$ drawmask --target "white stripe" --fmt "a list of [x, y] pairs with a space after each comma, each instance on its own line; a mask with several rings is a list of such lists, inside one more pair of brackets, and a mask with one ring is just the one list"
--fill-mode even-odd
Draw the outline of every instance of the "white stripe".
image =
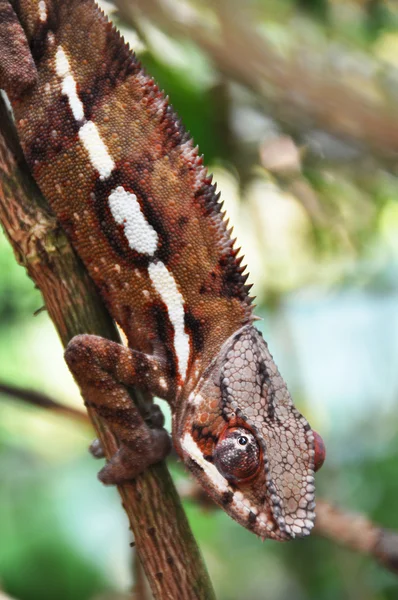
[[159, 261], [158, 262], [150, 263], [148, 269], [149, 274], [155, 289], [161, 297], [167, 308], [169, 317], [174, 329], [174, 347], [178, 362], [178, 370], [183, 380], [185, 380], [190, 352], [189, 337], [185, 332], [184, 317], [184, 302], [183, 297], [177, 287], [176, 281], [163, 262]]
[[38, 4], [39, 14], [39, 18], [41, 22], [46, 22], [47, 18], [47, 10], [46, 3], [43, 1], [45, 0], [40, 0]]
[[[181, 445], [183, 450], [201, 467], [213, 486], [217, 489], [218, 493], [223, 493], [227, 491], [233, 491], [228, 482], [218, 470], [216, 466], [205, 459], [201, 450], [189, 432], [184, 434]], [[256, 531], [260, 536], [262, 532], [267, 538], [274, 528], [274, 526], [264, 511], [259, 513], [258, 508], [254, 505], [245, 497], [243, 493], [239, 491], [234, 491], [231, 506], [235, 511], [236, 517], [239, 516], [244, 519], [247, 518], [250, 511], [254, 512], [257, 516]], [[293, 532], [290, 532], [293, 538], [295, 537]]]
[[76, 88], [76, 82], [70, 70], [70, 64], [62, 46], [59, 46], [56, 53], [56, 68], [57, 74], [62, 80], [62, 93], [68, 97], [69, 104], [74, 117], [78, 121], [84, 120], [84, 108], [82, 103], [78, 96]]
[[88, 121], [79, 129], [79, 137], [88, 153], [91, 162], [94, 167], [99, 173], [101, 179], [108, 178], [115, 167], [115, 164], [112, 159], [105, 144], [101, 138], [98, 130], [94, 122]]
[[74, 118], [79, 121], [84, 119], [84, 110], [83, 105], [79, 98], [77, 94], [76, 87], [76, 83], [72, 75], [68, 75], [63, 79], [62, 89], [62, 93], [68, 97], [69, 104], [73, 114]]
[[117, 223], [124, 226], [124, 232], [129, 244], [130, 248], [144, 254], [153, 255], [157, 248], [158, 240], [158, 236], [155, 230], [147, 221], [142, 211], [136, 195], [125, 190], [123, 186], [119, 186], [113, 190], [109, 196], [109, 204], [112, 215]]
[[70, 67], [68, 59], [62, 47], [63, 46], [59, 46], [56, 53], [56, 69], [57, 75], [61, 78], [66, 77], [70, 72]]
[[185, 433], [181, 444], [182, 448], [204, 471], [209, 478], [211, 482], [217, 489], [221, 493], [229, 490], [230, 488], [228, 481], [223, 477], [214, 464], [212, 464], [204, 458], [203, 454], [199, 447], [189, 433]]

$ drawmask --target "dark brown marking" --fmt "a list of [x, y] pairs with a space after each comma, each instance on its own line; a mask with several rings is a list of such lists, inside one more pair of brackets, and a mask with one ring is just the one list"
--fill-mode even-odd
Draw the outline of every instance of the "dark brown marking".
[[[124, 425], [128, 423], [132, 427], [141, 425], [141, 417], [137, 413], [136, 408], [128, 409], [120, 409], [110, 408], [102, 404], [95, 404], [95, 408], [99, 415], [108, 421], [115, 424]], [[103, 381], [101, 384], [103, 390]]]
[[248, 525], [250, 529], [253, 529], [257, 519], [257, 515], [252, 511], [250, 511], [248, 517]]
[[150, 309], [153, 315], [155, 321], [157, 336], [165, 349], [167, 370], [168, 377], [173, 381], [177, 374], [176, 357], [174, 347], [174, 329], [170, 321], [170, 320], [167, 308], [162, 302], [155, 302], [151, 305]]
[[203, 472], [204, 468], [199, 465], [192, 459], [189, 457], [188, 456], [185, 460], [185, 462], [188, 468], [195, 474], [195, 472]]
[[[48, 111], [46, 120], [40, 123], [35, 130], [30, 145], [25, 152], [26, 159], [36, 176], [40, 175], [41, 169], [44, 169], [45, 163], [50, 163], [61, 154], [66, 155], [72, 146], [76, 143], [78, 131], [80, 126], [74, 118], [66, 96], [61, 95], [48, 106]], [[70, 117], [65, 119], [65, 113]], [[56, 132], [55, 137], [52, 132]]]
[[232, 502], [234, 494], [230, 489], [222, 494], [221, 502], [224, 507], [226, 507]]
[[194, 423], [192, 426], [192, 434], [195, 440], [212, 440], [215, 444], [219, 441], [219, 436], [212, 434], [211, 431], [205, 434], [203, 432], [204, 426]]
[[126, 53], [126, 45], [112, 44], [112, 59], [102, 64], [103, 71], [100, 73], [96, 73], [94, 81], [90, 85], [90, 89], [80, 89], [80, 97], [83, 103], [85, 110], [86, 118], [91, 119], [95, 114], [96, 106], [101, 104], [104, 98], [112, 93], [113, 89], [128, 78], [138, 73], [141, 68], [140, 64], [135, 55], [131, 56], [129, 52]]
[[185, 327], [188, 331], [192, 340], [193, 345], [195, 353], [199, 353], [203, 350], [204, 340], [204, 331], [199, 319], [195, 318], [191, 311], [185, 307], [185, 313], [184, 317]]
[[178, 217], [178, 224], [180, 228], [182, 228], [188, 223], [189, 219], [186, 215], [185, 215]]

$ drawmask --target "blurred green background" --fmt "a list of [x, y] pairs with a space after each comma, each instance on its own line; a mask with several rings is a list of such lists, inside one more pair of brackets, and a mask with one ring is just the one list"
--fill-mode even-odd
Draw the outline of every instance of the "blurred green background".
[[[120, 13], [108, 2], [101, 5], [111, 13], [151, 74], [156, 77], [198, 143], [216, 180], [248, 263], [258, 307], [259, 323], [298, 407], [322, 435], [328, 450], [327, 462], [317, 476], [317, 494], [349, 510], [360, 511], [385, 527], [398, 529], [398, 184], [398, 3], [372, 0], [217, 0], [207, 2], [176, 0], [117, 1]], [[22, 404], [3, 394], [0, 398], [0, 588], [18, 600], [85, 600], [130, 597], [134, 557], [127, 522], [115, 490], [101, 486], [96, 477], [99, 466], [85, 451], [94, 434], [87, 425]], [[397, 600], [398, 579], [369, 559], [315, 536], [289, 544], [263, 543], [219, 511], [207, 511], [191, 502], [186, 503], [188, 516], [207, 563], [219, 600], [345, 600]], [[39, 390], [66, 404], [81, 406], [80, 396], [64, 364], [61, 346], [45, 311], [33, 315], [42, 305], [41, 296], [15, 261], [7, 240], [0, 234], [0, 383]], [[180, 483], [186, 477], [180, 465], [170, 465]]]

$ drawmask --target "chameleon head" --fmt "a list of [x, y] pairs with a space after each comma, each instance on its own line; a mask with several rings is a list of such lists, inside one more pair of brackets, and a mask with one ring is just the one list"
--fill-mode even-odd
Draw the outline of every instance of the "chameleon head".
[[314, 486], [314, 472], [322, 465], [325, 455], [324, 445], [319, 435], [312, 431], [308, 423], [294, 406], [285, 383], [279, 373], [266, 344], [258, 331], [248, 325], [227, 341], [215, 362], [211, 365], [190, 396], [187, 412], [180, 429], [181, 451], [186, 463], [215, 501], [225, 509], [234, 519], [263, 538], [282, 540], [308, 535], [314, 524], [315, 515]]

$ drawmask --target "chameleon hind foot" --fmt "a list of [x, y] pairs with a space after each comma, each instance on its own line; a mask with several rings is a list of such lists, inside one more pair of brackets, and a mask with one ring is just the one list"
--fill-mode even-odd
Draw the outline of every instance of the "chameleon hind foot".
[[92, 442], [88, 448], [90, 453], [93, 457], [97, 459], [101, 459], [105, 458], [105, 454], [102, 446], [100, 440], [97, 438], [92, 441]]
[[[148, 414], [143, 417], [145, 422], [149, 427], [151, 429], [162, 429], [165, 421], [164, 416], [160, 408], [157, 404], [152, 403], [148, 409]], [[101, 459], [105, 458], [105, 454], [103, 448], [99, 439], [95, 438], [90, 445], [88, 449], [90, 453], [93, 457], [97, 459]]]
[[146, 434], [138, 436], [135, 446], [127, 445], [122, 445], [117, 452], [103, 468], [99, 471], [98, 478], [105, 484], [117, 484], [134, 479], [142, 472], [151, 465], [161, 461], [169, 454], [171, 447], [171, 438], [165, 429], [151, 429], [147, 428]]

